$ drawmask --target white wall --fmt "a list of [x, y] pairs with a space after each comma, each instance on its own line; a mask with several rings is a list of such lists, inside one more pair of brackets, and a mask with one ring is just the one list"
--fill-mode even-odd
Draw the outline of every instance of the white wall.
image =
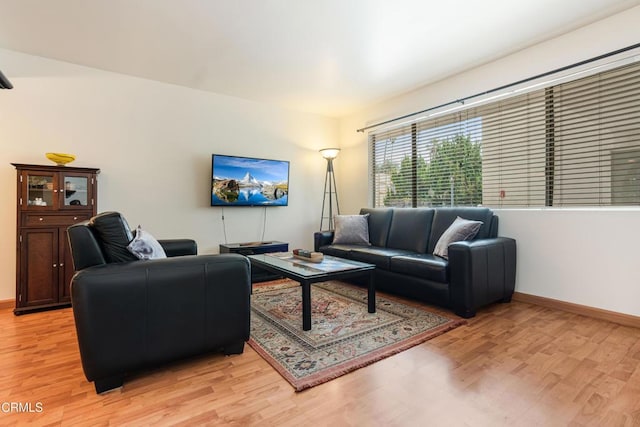
[[83, 67], [0, 49], [0, 63], [5, 74], [9, 76], [15, 89], [0, 91], [0, 201], [0, 229], [4, 238], [0, 242], [0, 300], [15, 298], [15, 277], [16, 171], [10, 163], [54, 164], [44, 157], [45, 151], [76, 153], [77, 160], [68, 166], [99, 167], [98, 211], [115, 210], [122, 212], [132, 227], [140, 224], [157, 238], [194, 238], [198, 243], [200, 253], [216, 253], [224, 238], [221, 208], [210, 207], [210, 166], [212, 153], [290, 160], [289, 207], [255, 208], [225, 208], [227, 242], [262, 240], [263, 222], [266, 213], [265, 240], [289, 241], [290, 247], [312, 247], [312, 235], [319, 225], [326, 162], [318, 152], [320, 148], [337, 145], [338, 125], [337, 120], [315, 115], [288, 111], [253, 102]]
[[[549, 209], [531, 210], [500, 210], [500, 234], [518, 239], [518, 263], [516, 291], [638, 316], [640, 312], [640, 252], [637, 241], [640, 234], [640, 209], [553, 210]], [[640, 6], [549, 41], [393, 99], [341, 120], [340, 129], [342, 151], [336, 163], [336, 174], [343, 213], [357, 213], [360, 207], [371, 204], [367, 184], [367, 156], [366, 133], [356, 133], [356, 129], [374, 123], [462, 98], [621, 48], [638, 43], [637, 24], [640, 20]]]
[[632, 315], [640, 316], [640, 251], [637, 246], [640, 233], [640, 210], [620, 208], [598, 209], [511, 209], [497, 210], [500, 220], [500, 234], [517, 239], [518, 251], [517, 280], [516, 291]]

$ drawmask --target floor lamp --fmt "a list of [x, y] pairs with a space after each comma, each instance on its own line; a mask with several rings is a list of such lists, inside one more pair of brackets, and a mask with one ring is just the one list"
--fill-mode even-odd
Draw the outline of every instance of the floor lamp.
[[[333, 212], [334, 200], [335, 202], [336, 214], [340, 214], [335, 179], [333, 167], [333, 161], [337, 156], [340, 150], [337, 148], [326, 148], [319, 151], [327, 161], [327, 165], [324, 188], [324, 193], [321, 216], [320, 231], [322, 231], [325, 218], [328, 219], [329, 230], [334, 230]], [[325, 206], [328, 206], [328, 215], [325, 215]], [[327, 202], [327, 197], [328, 199], [328, 205]]]

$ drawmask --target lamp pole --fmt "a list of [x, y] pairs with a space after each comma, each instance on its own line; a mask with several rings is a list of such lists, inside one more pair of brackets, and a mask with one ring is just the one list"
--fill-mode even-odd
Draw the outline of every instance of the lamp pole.
[[[336, 213], [340, 214], [337, 190], [333, 165], [333, 161], [337, 156], [340, 150], [336, 148], [326, 148], [320, 150], [321, 154], [327, 161], [322, 208], [321, 216], [320, 231], [323, 230], [324, 219], [327, 218], [328, 220], [329, 231], [334, 229], [333, 211], [334, 198], [335, 199]], [[328, 216], [325, 216], [325, 208], [326, 204], [328, 196]]]

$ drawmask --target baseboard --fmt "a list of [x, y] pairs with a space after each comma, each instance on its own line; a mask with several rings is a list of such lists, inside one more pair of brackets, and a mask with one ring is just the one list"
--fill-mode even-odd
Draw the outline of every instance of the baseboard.
[[518, 292], [514, 292], [513, 296], [513, 300], [532, 304], [564, 311], [589, 317], [607, 321], [631, 327], [640, 328], [640, 317], [591, 307], [543, 297]]
[[2, 309], [13, 308], [15, 305], [15, 299], [9, 299], [7, 300], [0, 300], [0, 309]]

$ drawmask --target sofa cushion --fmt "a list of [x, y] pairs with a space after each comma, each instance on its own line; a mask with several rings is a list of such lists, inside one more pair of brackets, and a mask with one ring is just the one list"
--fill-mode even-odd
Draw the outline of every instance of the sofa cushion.
[[363, 248], [363, 247], [356, 248], [351, 251], [349, 255], [351, 259], [371, 264], [375, 264], [378, 268], [389, 270], [390, 266], [390, 259], [395, 256], [404, 255], [409, 255], [414, 252], [411, 251], [400, 249], [377, 247], [372, 247]]
[[362, 208], [359, 214], [369, 214], [368, 220], [369, 228], [369, 242], [374, 246], [383, 247], [387, 247], [387, 240], [392, 217], [393, 215], [393, 209], [389, 208]]
[[127, 248], [128, 244], [133, 240], [133, 235], [125, 218], [119, 212], [105, 212], [95, 216], [91, 219], [89, 224], [96, 235], [107, 263], [122, 262], [136, 260], [138, 259]]
[[326, 255], [334, 256], [348, 259], [352, 258], [350, 254], [352, 250], [364, 247], [361, 245], [345, 245], [339, 244], [333, 245], [327, 245], [319, 247], [319, 251]]
[[475, 207], [460, 207], [458, 208], [439, 208], [435, 209], [427, 253], [433, 253], [436, 245], [441, 236], [455, 220], [458, 216], [469, 220], [482, 221], [483, 223], [474, 238], [479, 239], [488, 238], [492, 222], [493, 213], [489, 208]]
[[334, 219], [335, 221], [335, 230], [333, 242], [335, 244], [347, 244], [370, 245], [369, 240], [368, 214], [363, 215], [336, 215]]
[[395, 208], [390, 226], [389, 234], [386, 247], [400, 249], [404, 249], [420, 253], [426, 252], [434, 214], [434, 209], [428, 208]]
[[459, 217], [456, 218], [456, 219], [442, 235], [436, 244], [433, 254], [444, 258], [448, 258], [448, 247], [451, 243], [470, 240], [474, 238], [482, 224], [482, 221], [477, 221], [469, 220]]
[[392, 257], [390, 261], [390, 271], [442, 283], [448, 283], [449, 279], [448, 268], [449, 262], [445, 259], [429, 254], [415, 254], [411, 255], [404, 255]]
[[68, 239], [72, 249], [71, 251], [73, 259], [73, 270], [79, 271], [92, 266], [106, 264], [104, 253], [97, 240], [94, 231], [88, 226], [89, 220], [84, 221], [71, 225], [67, 230]]

